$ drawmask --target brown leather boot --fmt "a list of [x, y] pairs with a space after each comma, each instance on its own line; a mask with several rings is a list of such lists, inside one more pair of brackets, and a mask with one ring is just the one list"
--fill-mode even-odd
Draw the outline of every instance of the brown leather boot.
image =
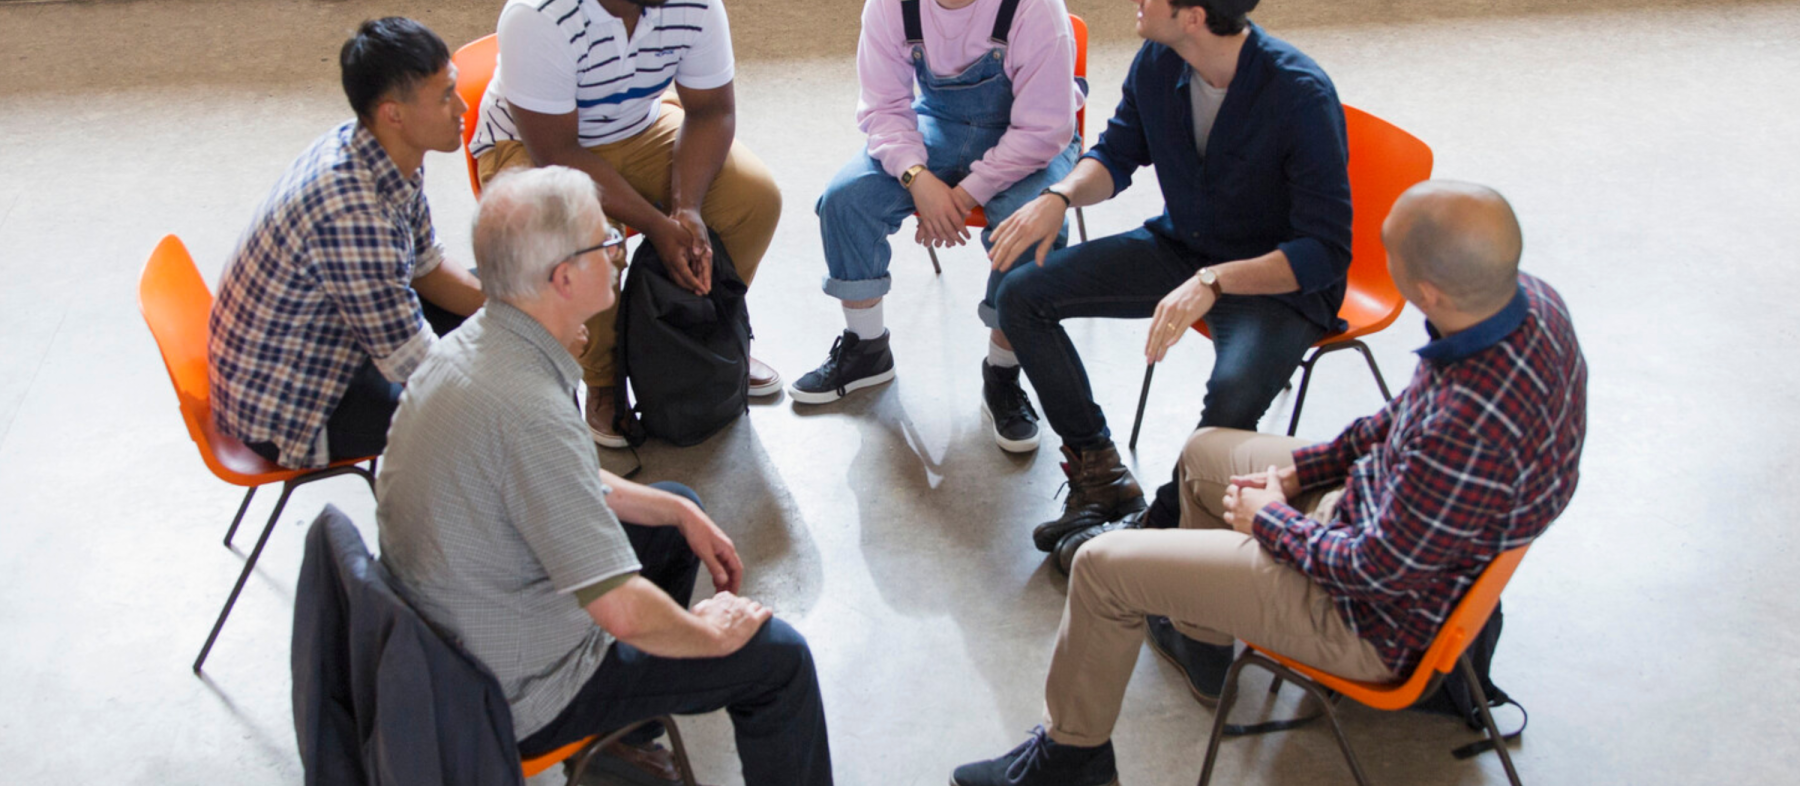
[[1065, 535], [1075, 531], [1117, 520], [1147, 508], [1143, 493], [1127, 468], [1121, 463], [1115, 446], [1109, 442], [1102, 447], [1077, 453], [1065, 445], [1061, 449], [1066, 459], [1062, 466], [1068, 478], [1068, 494], [1065, 500], [1063, 513], [1058, 519], [1041, 524], [1033, 530], [1034, 545], [1042, 552], [1051, 552]]

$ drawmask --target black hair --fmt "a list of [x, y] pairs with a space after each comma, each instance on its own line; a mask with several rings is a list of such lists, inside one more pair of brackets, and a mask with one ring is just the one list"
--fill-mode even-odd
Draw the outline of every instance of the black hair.
[[1247, 16], [1258, 4], [1259, 0], [1169, 0], [1171, 6], [1178, 8], [1189, 7], [1198, 7], [1206, 11], [1206, 24], [1210, 33], [1219, 36], [1231, 36], [1242, 32], [1248, 24]]
[[340, 52], [341, 82], [347, 98], [359, 118], [368, 119], [376, 106], [391, 94], [408, 99], [418, 84], [444, 68], [451, 58], [447, 46], [434, 32], [418, 22], [404, 17], [388, 17], [364, 21], [353, 37], [346, 41]]

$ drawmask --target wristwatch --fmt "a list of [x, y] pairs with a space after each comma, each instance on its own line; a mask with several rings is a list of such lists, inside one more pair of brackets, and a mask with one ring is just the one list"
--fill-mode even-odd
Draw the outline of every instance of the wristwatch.
[[903, 188], [909, 189], [915, 180], [919, 173], [925, 171], [927, 167], [923, 164], [916, 164], [903, 172], [900, 176], [899, 180]]
[[1222, 286], [1219, 282], [1218, 274], [1210, 266], [1199, 270], [1196, 276], [1201, 283], [1209, 287], [1215, 295], [1215, 299], [1224, 296]]

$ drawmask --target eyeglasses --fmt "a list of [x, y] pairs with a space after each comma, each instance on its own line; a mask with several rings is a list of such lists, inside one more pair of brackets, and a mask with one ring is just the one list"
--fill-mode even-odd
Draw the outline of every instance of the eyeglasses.
[[580, 249], [558, 260], [557, 264], [552, 266], [549, 275], [549, 280], [554, 281], [554, 270], [564, 262], [573, 260], [585, 254], [593, 252], [622, 246], [626, 238], [615, 227], [608, 225], [606, 237], [601, 244]]

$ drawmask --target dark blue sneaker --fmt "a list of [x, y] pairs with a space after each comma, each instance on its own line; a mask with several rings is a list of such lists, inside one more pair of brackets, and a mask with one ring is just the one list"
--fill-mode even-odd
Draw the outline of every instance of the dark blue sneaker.
[[1234, 657], [1234, 645], [1215, 645], [1199, 642], [1180, 633], [1165, 616], [1147, 616], [1146, 621], [1146, 636], [1154, 653], [1182, 671], [1193, 696], [1206, 706], [1216, 706]]
[[1097, 747], [1078, 747], [1059, 744], [1050, 739], [1041, 725], [1032, 731], [1032, 736], [1008, 753], [999, 758], [962, 765], [955, 770], [950, 781], [952, 786], [1118, 786], [1115, 758], [1110, 741]]

